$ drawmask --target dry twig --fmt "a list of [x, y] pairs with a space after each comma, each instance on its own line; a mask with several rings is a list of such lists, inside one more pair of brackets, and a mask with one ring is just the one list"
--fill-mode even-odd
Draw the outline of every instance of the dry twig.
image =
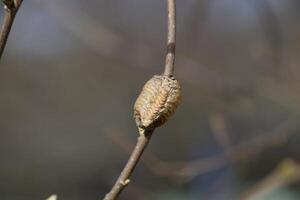
[[[113, 200], [117, 198], [124, 189], [130, 182], [130, 177], [142, 155], [146, 147], [149, 142], [155, 128], [151, 129], [145, 129], [142, 131], [140, 131], [140, 135], [137, 142], [135, 147], [131, 154], [131, 155], [127, 163], [121, 173], [115, 184], [112, 188], [110, 192], [105, 196], [104, 200]], [[167, 49], [166, 62], [165, 64], [164, 75], [170, 77], [173, 75], [175, 58], [175, 49], [176, 37], [175, 39], [176, 25], [175, 27], [176, 21], [175, 17], [176, 9], [175, 4], [176, 4], [175, 0], [168, 0], [168, 26]]]
[[7, 42], [8, 37], [13, 23], [18, 10], [23, 0], [14, 0], [16, 1], [10, 0], [3, 0], [4, 6], [4, 17], [2, 25], [0, 32], [0, 61]]

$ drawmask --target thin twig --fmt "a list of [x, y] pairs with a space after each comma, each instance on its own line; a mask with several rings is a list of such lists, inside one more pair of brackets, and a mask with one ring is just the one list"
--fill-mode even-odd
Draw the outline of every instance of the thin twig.
[[109, 193], [105, 196], [104, 200], [113, 200], [117, 198], [124, 188], [128, 185], [130, 181], [130, 177], [137, 164], [143, 153], [146, 147], [149, 142], [152, 135], [152, 132], [148, 132], [143, 135], [140, 135], [138, 139], [135, 147], [127, 163], [121, 173], [115, 184]]
[[0, 61], [5, 48], [10, 31], [16, 15], [19, 8], [23, 0], [15, 0], [17, 1], [9, 0], [5, 1], [3, 0], [4, 5], [5, 3], [4, 10], [4, 17], [0, 32]]
[[176, 39], [176, 0], [168, 0], [168, 27], [167, 46], [167, 53], [165, 63], [164, 75], [168, 76], [172, 76], [174, 72], [175, 55]]
[[[104, 200], [115, 200], [129, 183], [130, 181], [130, 177], [134, 170], [150, 140], [151, 137], [154, 130], [145, 130], [145, 132], [139, 136], [138, 140], [135, 147], [130, 156], [130, 157], [116, 182], [109, 193], [105, 196]], [[175, 57], [175, 30], [176, 32], [175, 26], [176, 22], [175, 13], [176, 12], [175, 8], [175, 4], [176, 4], [175, 0], [168, 0], [168, 29], [167, 50], [166, 61], [164, 75], [169, 76], [173, 76]]]

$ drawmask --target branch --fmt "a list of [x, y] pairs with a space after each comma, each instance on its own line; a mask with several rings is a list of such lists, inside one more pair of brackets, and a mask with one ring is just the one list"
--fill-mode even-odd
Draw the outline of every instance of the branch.
[[109, 193], [105, 196], [104, 200], [112, 200], [116, 199], [123, 190], [129, 183], [130, 181], [130, 177], [135, 168], [143, 153], [146, 147], [149, 142], [153, 132], [149, 132], [142, 135], [140, 135], [137, 142], [135, 147], [128, 161], [120, 175], [115, 184]]
[[167, 46], [167, 53], [165, 63], [164, 75], [169, 76], [169, 77], [173, 75], [174, 71], [175, 54], [176, 40], [176, 0], [168, 0], [168, 27]]
[[3, 0], [4, 6], [4, 17], [2, 25], [0, 32], [0, 61], [7, 42], [8, 37], [13, 23], [18, 10], [23, 0], [15, 0], [17, 1], [9, 0]]
[[[133, 172], [143, 153], [149, 142], [155, 128], [156, 127], [140, 127], [139, 121], [137, 124], [139, 129], [140, 135], [137, 142], [135, 147], [130, 157], [116, 182], [109, 193], [105, 196], [104, 200], [115, 200], [129, 183], [130, 181], [130, 177]], [[164, 75], [170, 77], [173, 75], [174, 68], [175, 54], [175, 22], [176, 24], [175, 15], [175, 0], [168, 0], [168, 33], [167, 52], [165, 68]], [[180, 91], [177, 87], [178, 90], [174, 90], [170, 95], [174, 95], [167, 99], [170, 101], [173, 99], [178, 101], [180, 96]], [[143, 90], [141, 94], [143, 98], [148, 91]], [[147, 109], [149, 108], [148, 106], [157, 106], [155, 105], [146, 105]], [[150, 86], [146, 89], [152, 89], [153, 85]], [[176, 105], [173, 101], [174, 105], [172, 104], [175, 110]], [[141, 101], [146, 104], [150, 102]], [[167, 116], [156, 116], [164, 118]], [[171, 89], [167, 87], [163, 90]], [[150, 96], [146, 94], [147, 98]], [[166, 111], [171, 112], [170, 109]], [[147, 84], [150, 84], [148, 80]], [[176, 87], [173, 84], [172, 87]], [[141, 107], [137, 106], [139, 109]], [[136, 104], [135, 107], [136, 110]]]

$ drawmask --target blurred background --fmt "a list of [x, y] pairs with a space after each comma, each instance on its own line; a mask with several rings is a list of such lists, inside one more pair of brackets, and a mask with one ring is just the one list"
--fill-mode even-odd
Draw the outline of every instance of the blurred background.
[[[165, 60], [167, 23], [166, 1], [127, 0], [93, 1], [74, 0], [60, 1], [25, 0], [20, 8], [1, 61], [0, 74], [0, 200], [26, 200], [45, 199], [52, 194], [58, 194], [59, 200], [101, 199], [114, 183], [125, 163], [138, 135], [133, 118], [133, 104], [143, 85], [152, 75], [162, 73]], [[143, 158], [133, 175], [131, 184], [121, 195], [120, 200], [196, 200], [200, 199], [219, 200], [249, 199], [254, 200], [300, 200], [300, 153], [300, 67], [300, 2], [296, 0], [177, 0], [177, 48], [175, 73], [183, 88], [182, 102], [174, 117], [164, 126], [157, 129]]]

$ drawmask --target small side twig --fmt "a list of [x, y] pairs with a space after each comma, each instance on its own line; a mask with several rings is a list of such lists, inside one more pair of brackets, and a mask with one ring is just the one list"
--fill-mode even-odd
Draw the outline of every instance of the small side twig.
[[3, 21], [0, 32], [0, 61], [5, 48], [10, 31], [16, 15], [19, 8], [23, 0], [14, 0], [16, 1], [10, 0], [2, 0], [4, 4], [4, 16]]
[[[130, 181], [130, 177], [133, 172], [143, 153], [148, 144], [153, 133], [154, 129], [145, 129], [144, 132], [141, 132], [135, 147], [131, 154], [129, 159], [127, 163], [123, 169], [119, 177], [109, 193], [105, 196], [104, 200], [115, 200], [129, 183]], [[176, 41], [175, 34], [176, 30], [175, 28], [176, 20], [175, 15], [176, 9], [175, 4], [176, 4], [175, 0], [168, 0], [168, 27], [167, 48], [167, 52], [165, 66], [164, 71], [164, 75], [169, 77], [173, 76], [175, 57], [175, 39]]]

